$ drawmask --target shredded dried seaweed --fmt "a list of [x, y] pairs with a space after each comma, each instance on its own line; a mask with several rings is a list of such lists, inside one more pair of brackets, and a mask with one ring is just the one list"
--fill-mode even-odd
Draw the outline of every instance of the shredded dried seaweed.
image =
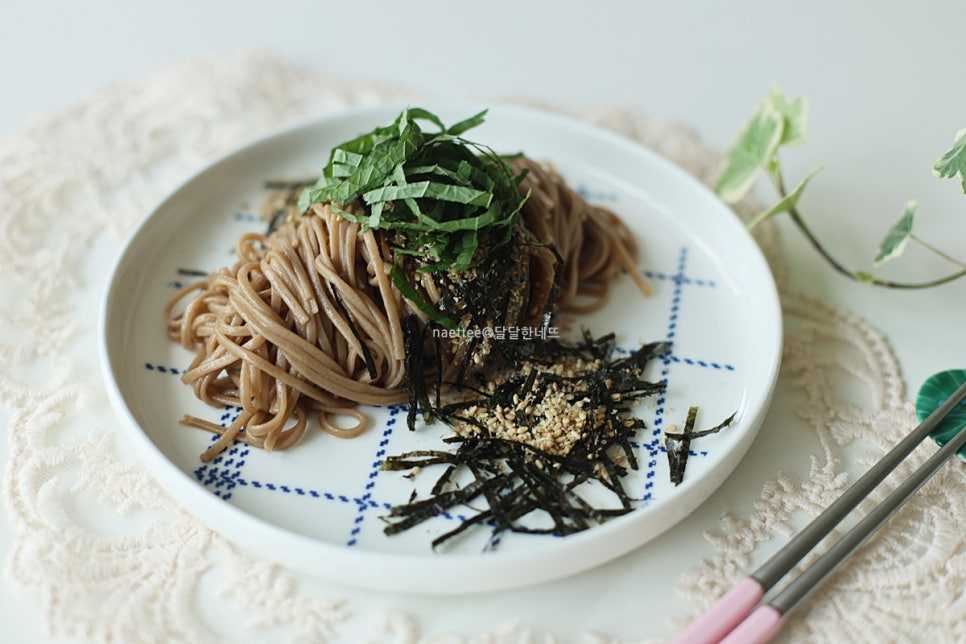
[[209, 273], [210, 272], [199, 269], [188, 268], [182, 267], [178, 267], [176, 273], [181, 276], [192, 277], [208, 277]]
[[[668, 351], [668, 343], [648, 343], [625, 357], [614, 358], [615, 335], [592, 338], [585, 332], [582, 342], [570, 343], [555, 339], [500, 344], [500, 350], [515, 357], [514, 368], [497, 372], [492, 378], [479, 373], [474, 387], [463, 387], [464, 399], [434, 406], [424, 390], [417, 398], [422, 406], [431, 405], [428, 414], [452, 426], [455, 433], [445, 441], [456, 449], [415, 451], [385, 458], [382, 470], [419, 472], [430, 466], [443, 466], [428, 497], [392, 507], [384, 518], [386, 534], [395, 534], [461, 507], [471, 510], [471, 515], [433, 541], [434, 548], [474, 526], [488, 525], [494, 538], [504, 532], [569, 535], [633, 510], [635, 498], [623, 486], [622, 479], [638, 466], [631, 442], [645, 424], [631, 409], [637, 400], [664, 391], [665, 383], [648, 381], [645, 372], [648, 362]], [[589, 502], [586, 496], [608, 497], [606, 504]], [[455, 481], [468, 473], [471, 482], [460, 485]], [[485, 508], [472, 510], [472, 503], [485, 500]]]
[[718, 432], [731, 424], [735, 417], [736, 412], [717, 425], [708, 429], [695, 431], [694, 428], [699, 407], [691, 406], [688, 412], [684, 428], [681, 433], [671, 432], [665, 432], [665, 444], [669, 465], [671, 482], [677, 485], [683, 482], [685, 470], [690, 452], [691, 443], [693, 439], [704, 437]]

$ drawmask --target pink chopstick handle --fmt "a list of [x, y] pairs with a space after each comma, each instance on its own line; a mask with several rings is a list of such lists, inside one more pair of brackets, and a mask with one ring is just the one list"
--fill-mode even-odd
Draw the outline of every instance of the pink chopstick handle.
[[673, 644], [716, 644], [747, 616], [764, 595], [764, 590], [760, 582], [749, 576], [738, 583], [673, 640]]
[[752, 614], [733, 630], [728, 636], [721, 640], [721, 644], [764, 644], [770, 641], [779, 631], [781, 627], [782, 616], [775, 608], [769, 605], [763, 605], [755, 610]]

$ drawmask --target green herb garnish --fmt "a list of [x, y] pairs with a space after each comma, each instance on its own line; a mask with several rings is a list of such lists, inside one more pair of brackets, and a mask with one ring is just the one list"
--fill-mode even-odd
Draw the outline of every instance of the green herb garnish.
[[[902, 282], [879, 278], [867, 271], [851, 270], [832, 256], [810, 229], [800, 213], [798, 204], [804, 189], [819, 169], [811, 171], [791, 190], [787, 190], [779, 155], [781, 148], [802, 143], [807, 139], [807, 102], [805, 98], [790, 99], [774, 86], [770, 95], [763, 100], [728, 152], [722, 172], [716, 188], [722, 199], [729, 203], [735, 203], [746, 196], [762, 173], [769, 177], [777, 192], [780, 200], [751, 220], [750, 229], [778, 214], [785, 212], [823, 258], [839, 273], [857, 281], [881, 287], [912, 289], [936, 286], [966, 276], [966, 263], [950, 256], [914, 234], [913, 225], [918, 203], [909, 199], [878, 247], [872, 264], [877, 267], [902, 255], [911, 240], [958, 267], [954, 272], [938, 278], [921, 282]], [[932, 166], [938, 178], [959, 178], [966, 194], [966, 129], [957, 133], [953, 146]]]
[[[334, 148], [318, 182], [301, 195], [299, 206], [303, 211], [315, 203], [332, 202], [342, 216], [367, 228], [398, 232], [401, 239], [392, 247], [396, 253], [416, 257], [421, 271], [466, 270], [482, 259], [481, 248], [488, 250], [511, 240], [513, 227], [520, 222], [520, 211], [525, 201], [518, 188], [523, 175], [515, 176], [506, 161], [489, 148], [465, 139], [460, 135], [484, 122], [484, 111], [448, 127], [434, 114], [422, 108], [408, 108], [393, 122]], [[365, 213], [348, 212], [345, 206], [354, 201], [361, 202]], [[433, 125], [439, 130], [427, 133], [420, 125], [421, 121]]]

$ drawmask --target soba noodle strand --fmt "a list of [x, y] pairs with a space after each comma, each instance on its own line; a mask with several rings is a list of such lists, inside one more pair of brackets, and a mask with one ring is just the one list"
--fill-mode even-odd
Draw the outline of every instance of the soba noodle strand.
[[[310, 413], [316, 412], [323, 431], [347, 438], [363, 432], [368, 421], [356, 405], [389, 405], [405, 401], [405, 349], [402, 319], [408, 314], [424, 315], [400, 293], [389, 277], [389, 247], [375, 233], [335, 213], [329, 204], [315, 204], [299, 222], [288, 222], [270, 235], [247, 234], [237, 244], [238, 263], [178, 292], [165, 309], [170, 337], [196, 354], [182, 378], [206, 404], [241, 408], [237, 418], [226, 428], [188, 415], [183, 422], [221, 435], [201, 457], [208, 462], [237, 439], [269, 450], [290, 448], [304, 436]], [[552, 169], [521, 156], [510, 161], [516, 171], [529, 170], [520, 190], [532, 192], [522, 211], [523, 222], [536, 244], [523, 244], [514, 262], [527, 283], [525, 301], [510, 305], [504, 323], [536, 326], [545, 310], [584, 312], [602, 308], [609, 295], [610, 281], [627, 270], [646, 294], [650, 290], [634, 264], [638, 249], [631, 233], [614, 213], [589, 204]], [[466, 345], [444, 347], [444, 375], [449, 378], [462, 366]], [[415, 276], [425, 298], [435, 305], [444, 294], [432, 273]], [[347, 416], [356, 422], [345, 428], [336, 420]]]

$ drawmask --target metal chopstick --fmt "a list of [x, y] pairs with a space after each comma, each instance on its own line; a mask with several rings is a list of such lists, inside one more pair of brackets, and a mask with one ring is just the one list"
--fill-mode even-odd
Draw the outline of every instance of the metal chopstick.
[[800, 532], [785, 546], [747, 578], [741, 581], [675, 639], [675, 643], [688, 644], [718, 642], [751, 612], [769, 589], [781, 579], [836, 526], [924, 440], [966, 397], [966, 382], [861, 477], [840, 497]]
[[[945, 462], [966, 446], [966, 431], [962, 427], [959, 432], [903, 482], [815, 561], [763, 606], [757, 609], [725, 638], [721, 640], [722, 644], [740, 643], [747, 644], [766, 642], [780, 629], [781, 619], [812, 592], [853, 552], [864, 543], [936, 473]], [[758, 611], [763, 611], [763, 617], [755, 618]]]

